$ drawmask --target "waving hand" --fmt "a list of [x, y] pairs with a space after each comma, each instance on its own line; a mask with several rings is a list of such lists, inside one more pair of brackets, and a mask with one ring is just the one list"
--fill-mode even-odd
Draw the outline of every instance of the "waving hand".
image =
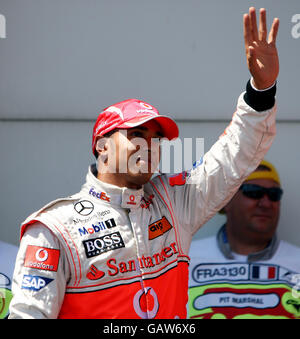
[[276, 45], [276, 41], [279, 25], [279, 19], [275, 18], [273, 21], [272, 26], [267, 39], [266, 10], [264, 9], [260, 9], [259, 28], [257, 28], [256, 13], [255, 8], [251, 7], [248, 14], [244, 14], [244, 37], [247, 60], [248, 67], [254, 82], [254, 86], [258, 89], [264, 89], [269, 87], [276, 81], [279, 71], [279, 60]]

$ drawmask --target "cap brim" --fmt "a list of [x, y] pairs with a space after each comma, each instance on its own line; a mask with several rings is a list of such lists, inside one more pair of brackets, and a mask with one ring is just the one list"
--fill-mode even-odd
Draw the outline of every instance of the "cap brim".
[[172, 140], [179, 137], [179, 130], [177, 125], [175, 121], [169, 117], [160, 115], [158, 116], [147, 116], [143, 117], [139, 116], [138, 119], [133, 119], [129, 121], [124, 122], [123, 124], [118, 126], [118, 128], [133, 128], [141, 125], [149, 121], [154, 120], [159, 124], [162, 130], [163, 136], [170, 140]]

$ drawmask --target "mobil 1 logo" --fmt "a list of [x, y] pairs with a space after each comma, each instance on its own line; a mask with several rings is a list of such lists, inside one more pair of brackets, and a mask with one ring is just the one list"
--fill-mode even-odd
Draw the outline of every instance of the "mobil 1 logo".
[[87, 258], [90, 258], [101, 254], [105, 252], [111, 251], [120, 248], [125, 247], [124, 241], [123, 240], [119, 232], [115, 232], [113, 233], [104, 235], [104, 236], [87, 240], [83, 241], [83, 246], [84, 244], [85, 251]]
[[79, 233], [81, 236], [88, 235], [102, 231], [108, 229], [112, 229], [110, 228], [116, 227], [116, 223], [114, 219], [112, 218], [107, 220], [98, 222], [94, 224], [93, 223], [91, 227], [84, 227], [78, 228]]

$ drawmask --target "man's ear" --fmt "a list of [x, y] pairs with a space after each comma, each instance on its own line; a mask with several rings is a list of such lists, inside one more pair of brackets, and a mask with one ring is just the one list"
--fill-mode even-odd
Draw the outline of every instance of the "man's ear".
[[100, 158], [103, 163], [107, 162], [108, 154], [107, 155], [108, 145], [108, 138], [104, 137], [99, 137], [99, 138], [96, 142], [96, 148], [95, 146], [96, 151], [98, 154], [98, 159]]

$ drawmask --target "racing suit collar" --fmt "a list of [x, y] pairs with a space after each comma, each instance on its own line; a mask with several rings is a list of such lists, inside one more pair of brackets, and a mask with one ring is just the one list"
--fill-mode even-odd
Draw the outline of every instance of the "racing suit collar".
[[143, 188], [137, 190], [124, 187], [120, 187], [113, 185], [100, 181], [97, 177], [97, 172], [96, 165], [94, 164], [89, 167], [88, 172], [86, 178], [86, 183], [82, 186], [82, 190], [89, 195], [91, 199], [99, 200], [102, 202], [111, 204], [123, 207], [123, 208], [132, 209], [139, 207], [141, 203], [142, 198], [144, 194]]
[[[266, 248], [261, 251], [254, 253], [249, 254], [247, 260], [249, 262], [253, 262], [257, 261], [268, 260], [272, 258], [276, 251], [278, 247], [279, 243], [279, 241], [276, 234], [275, 234]], [[227, 237], [226, 229], [226, 225], [224, 224], [220, 229], [217, 234], [217, 243], [220, 250], [224, 256], [228, 259], [234, 260], [234, 256]]]

